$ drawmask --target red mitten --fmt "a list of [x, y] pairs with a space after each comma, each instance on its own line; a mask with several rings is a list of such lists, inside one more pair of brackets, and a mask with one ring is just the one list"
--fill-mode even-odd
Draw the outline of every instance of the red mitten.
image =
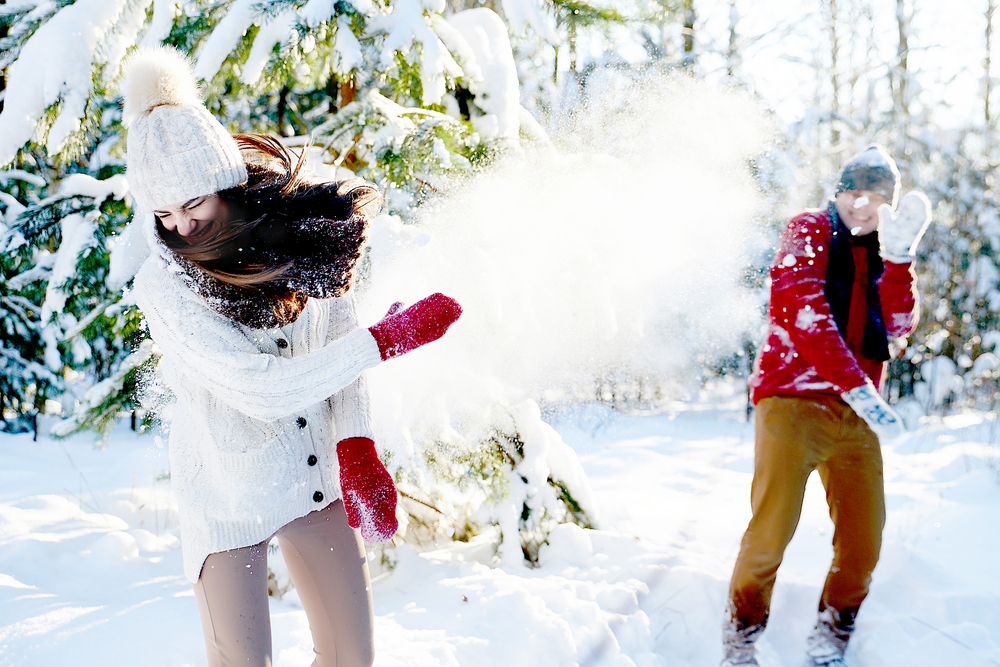
[[457, 301], [440, 293], [436, 293], [399, 312], [400, 303], [394, 304], [387, 316], [369, 329], [377, 343], [383, 361], [406, 353], [443, 336], [450, 325], [458, 319], [463, 311]]
[[340, 483], [346, 511], [351, 528], [360, 528], [363, 539], [371, 543], [385, 542], [395, 535], [398, 525], [395, 513], [397, 494], [392, 478], [379, 459], [373, 440], [363, 437], [341, 440], [336, 447], [340, 470]]

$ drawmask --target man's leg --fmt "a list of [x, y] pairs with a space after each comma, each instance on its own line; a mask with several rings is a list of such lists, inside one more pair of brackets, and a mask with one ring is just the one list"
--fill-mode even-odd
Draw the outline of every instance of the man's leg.
[[284, 559], [308, 619], [316, 653], [315, 667], [370, 667], [374, 660], [373, 623], [373, 605], [365, 550], [358, 531], [350, 528], [342, 501], [337, 500], [322, 510], [315, 511], [286, 525], [277, 534]]
[[794, 533], [800, 516], [806, 482], [810, 473], [818, 464], [817, 449], [821, 449], [830, 439], [831, 427], [835, 425], [830, 412], [811, 399], [783, 397], [763, 399], [756, 407], [754, 476], [751, 493], [752, 518], [742, 541], [730, 586], [730, 613], [738, 629], [766, 624], [775, 577], [785, 550]]
[[731, 582], [728, 615], [723, 628], [724, 665], [756, 665], [753, 644], [766, 625], [777, 570], [798, 523], [808, 476], [821, 460], [819, 453], [829, 446], [837, 431], [838, 424], [834, 414], [822, 402], [806, 398], [775, 397], [761, 400], [756, 409], [754, 478], [751, 491], [752, 519], [744, 535]]
[[209, 667], [272, 667], [272, 649], [267, 587], [267, 540], [257, 545], [210, 554], [194, 587], [206, 642]]
[[859, 608], [869, 591], [872, 573], [878, 561], [885, 518], [883, 467], [880, 446], [876, 435], [847, 405], [841, 407], [843, 424], [842, 438], [818, 469], [826, 491], [827, 500], [834, 525], [834, 556], [820, 600], [817, 629], [810, 641], [814, 644], [821, 639], [843, 652], [846, 648]]

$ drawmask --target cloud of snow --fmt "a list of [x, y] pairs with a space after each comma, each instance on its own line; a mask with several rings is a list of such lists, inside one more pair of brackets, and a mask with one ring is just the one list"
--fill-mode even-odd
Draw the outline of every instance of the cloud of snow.
[[465, 313], [442, 340], [370, 372], [379, 423], [408, 435], [417, 426], [485, 419], [481, 411], [496, 403], [511, 405], [525, 398], [547, 401], [594, 392], [600, 375], [655, 378], [662, 384], [692, 387], [699, 371], [713, 355], [737, 350], [743, 334], [756, 322], [756, 302], [738, 288], [740, 274], [757, 239], [753, 218], [758, 204], [747, 161], [771, 139], [771, 127], [748, 97], [673, 78], [613, 96], [630, 100], [629, 108], [583, 115], [562, 142], [577, 146], [577, 153], [542, 151], [510, 156], [427, 207], [422, 224], [406, 226], [385, 215], [372, 228], [371, 278], [358, 305], [362, 324], [376, 322], [394, 300], [414, 301], [438, 290], [455, 297]]

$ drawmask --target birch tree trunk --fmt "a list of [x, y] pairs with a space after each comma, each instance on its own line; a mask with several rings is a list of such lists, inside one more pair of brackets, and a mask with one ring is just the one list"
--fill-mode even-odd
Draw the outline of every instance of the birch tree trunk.
[[831, 146], [835, 152], [841, 141], [840, 133], [836, 119], [840, 114], [840, 61], [839, 57], [840, 45], [838, 5], [838, 0], [829, 0], [828, 6], [829, 14], [829, 27], [831, 54], [830, 78], [832, 89], [832, 95], [830, 108], [831, 114], [830, 126], [831, 130]]
[[695, 34], [694, 29], [696, 14], [694, 7], [694, 0], [685, 0], [684, 7], [683, 48], [682, 64], [686, 67], [691, 66], [695, 60], [694, 46], [695, 42], [694, 37]]
[[996, 9], [996, 0], [987, 0], [987, 8], [985, 14], [986, 19], [984, 73], [983, 78], [984, 128], [984, 146], [986, 154], [992, 163], [993, 134], [994, 130], [990, 102], [992, 94], [992, 84], [991, 61], [993, 16]]
[[726, 57], [727, 63], [727, 73], [730, 78], [735, 76], [740, 64], [739, 46], [739, 42], [737, 30], [739, 15], [736, 5], [736, 0], [730, 0], [729, 5], [729, 38]]

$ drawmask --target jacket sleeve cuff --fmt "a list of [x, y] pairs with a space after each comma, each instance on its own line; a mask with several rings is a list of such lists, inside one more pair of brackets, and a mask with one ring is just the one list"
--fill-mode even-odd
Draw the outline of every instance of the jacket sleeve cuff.
[[354, 382], [347, 386], [331, 398], [331, 406], [336, 438], [339, 441], [349, 438], [361, 437], [375, 439], [371, 426], [369, 399], [366, 380], [363, 373]]
[[356, 337], [357, 350], [359, 362], [363, 364], [365, 368], [371, 368], [381, 363], [382, 359], [377, 343], [374, 337], [367, 328], [359, 328], [349, 334], [349, 336]]
[[911, 282], [915, 279], [914, 267], [916, 261], [912, 258], [906, 261], [898, 261], [895, 259], [883, 258], [883, 263], [885, 271], [881, 280], [904, 284]]

